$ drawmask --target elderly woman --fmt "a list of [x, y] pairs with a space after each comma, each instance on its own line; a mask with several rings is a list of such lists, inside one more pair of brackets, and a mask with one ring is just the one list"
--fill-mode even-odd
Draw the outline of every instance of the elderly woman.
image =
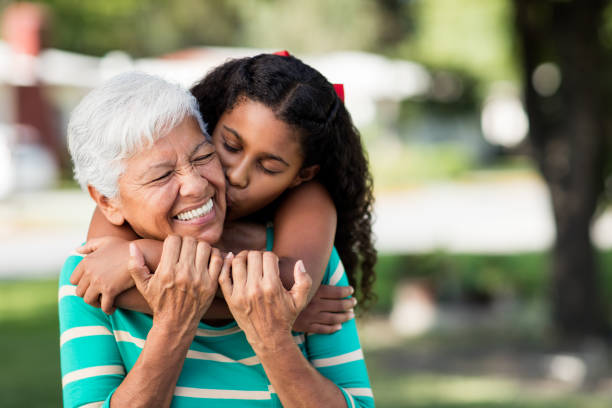
[[[306, 302], [310, 281], [300, 264], [295, 265], [295, 286], [289, 291], [283, 288], [278, 275], [278, 261], [273, 254], [253, 251], [222, 259], [219, 251], [208, 246], [220, 239], [225, 212], [225, 182], [222, 170], [199, 115], [195, 99], [184, 89], [148, 75], [133, 73], [116, 77], [88, 95], [74, 111], [69, 127], [69, 146], [75, 166], [75, 176], [112, 224], [121, 225], [127, 222], [140, 237], [165, 240], [162, 258], [154, 274], [147, 268], [137, 247], [131, 246], [130, 270], [137, 287], [149, 305], [154, 316], [120, 309], [110, 316], [82, 301], [68, 280], [82, 257], [70, 256], [61, 272], [59, 302], [62, 379], [65, 406], [202, 406], [279, 406], [345, 406], [354, 402], [345, 387], [359, 387], [363, 362], [351, 363], [359, 351], [356, 333], [347, 341], [346, 334], [320, 336], [306, 347], [304, 337], [291, 335], [291, 325]], [[236, 321], [221, 327], [210, 326], [200, 321], [220, 286]], [[338, 352], [348, 345], [354, 350], [344, 354]], [[353, 395], [361, 393], [359, 388], [352, 388]]]

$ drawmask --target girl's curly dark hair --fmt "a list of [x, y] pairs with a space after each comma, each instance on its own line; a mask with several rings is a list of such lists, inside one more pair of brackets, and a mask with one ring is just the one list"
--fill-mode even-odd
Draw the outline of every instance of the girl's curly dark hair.
[[372, 214], [373, 206], [372, 179], [360, 137], [344, 104], [337, 95], [332, 85], [321, 73], [294, 57], [269, 54], [261, 54], [254, 57], [230, 60], [213, 70], [190, 90], [198, 100], [203, 118], [212, 132], [223, 113], [232, 109], [245, 98], [264, 104], [274, 112], [277, 118], [297, 129], [304, 156], [304, 167], [317, 164], [321, 167], [315, 179], [325, 186], [332, 198], [338, 214], [338, 222], [334, 242], [344, 265], [350, 284], [354, 286], [361, 305], [365, 306], [375, 299], [371, 288], [375, 279], [374, 268], [377, 258], [372, 235]]

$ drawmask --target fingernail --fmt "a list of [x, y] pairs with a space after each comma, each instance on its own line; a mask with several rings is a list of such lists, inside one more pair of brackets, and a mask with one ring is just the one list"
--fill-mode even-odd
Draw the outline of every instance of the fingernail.
[[233, 252], [229, 252], [226, 256], [225, 259], [229, 259], [233, 258], [234, 255]]
[[351, 285], [349, 288], [349, 289], [351, 296], [354, 292], [354, 289]]
[[355, 306], [357, 303], [358, 302], [356, 298], [352, 298], [353, 302], [353, 306]]
[[334, 326], [334, 328], [336, 331], [340, 330], [342, 326], [339, 324], [338, 324]]
[[349, 314], [350, 313], [354, 313], [354, 309], [353, 308], [349, 308], [351, 309], [348, 309]]
[[302, 273], [306, 273], [305, 267], [303, 261], [301, 260], [298, 261], [299, 264], [299, 268]]
[[355, 317], [355, 316], [354, 312], [349, 312], [348, 317], [349, 315], [349, 319], [351, 319]]
[[129, 252], [130, 256], [135, 257], [136, 257], [137, 253], [136, 249], [136, 245], [134, 243], [130, 243], [129, 246]]

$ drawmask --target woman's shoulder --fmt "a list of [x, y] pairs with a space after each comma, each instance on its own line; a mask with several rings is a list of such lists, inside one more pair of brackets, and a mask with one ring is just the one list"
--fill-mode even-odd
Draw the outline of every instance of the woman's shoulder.
[[74, 251], [71, 253], [69, 253], [64, 263], [60, 272], [59, 278], [59, 282], [60, 286], [70, 284], [70, 277], [72, 273], [76, 268], [83, 258], [83, 255]]

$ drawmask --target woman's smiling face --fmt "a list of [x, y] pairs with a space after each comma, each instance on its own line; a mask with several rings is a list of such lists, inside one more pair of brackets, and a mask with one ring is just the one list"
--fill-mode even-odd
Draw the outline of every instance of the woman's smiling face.
[[125, 170], [119, 179], [119, 196], [110, 200], [116, 210], [110, 218], [111, 222], [120, 223], [127, 221], [137, 234], [143, 237], [162, 240], [170, 234], [185, 236], [192, 236], [209, 243], [214, 243], [220, 238], [223, 228], [226, 207], [225, 196], [225, 182], [222, 169], [213, 144], [206, 140], [194, 118], [188, 117], [164, 137], [158, 140], [149, 148], [138, 153], [125, 161]]
[[294, 187], [312, 176], [302, 168], [303, 158], [298, 132], [284, 122], [276, 118], [273, 111], [261, 103], [245, 99], [221, 116], [213, 132], [213, 141], [225, 173], [227, 184], [228, 219], [235, 220], [260, 210], [280, 196], [287, 188]]

